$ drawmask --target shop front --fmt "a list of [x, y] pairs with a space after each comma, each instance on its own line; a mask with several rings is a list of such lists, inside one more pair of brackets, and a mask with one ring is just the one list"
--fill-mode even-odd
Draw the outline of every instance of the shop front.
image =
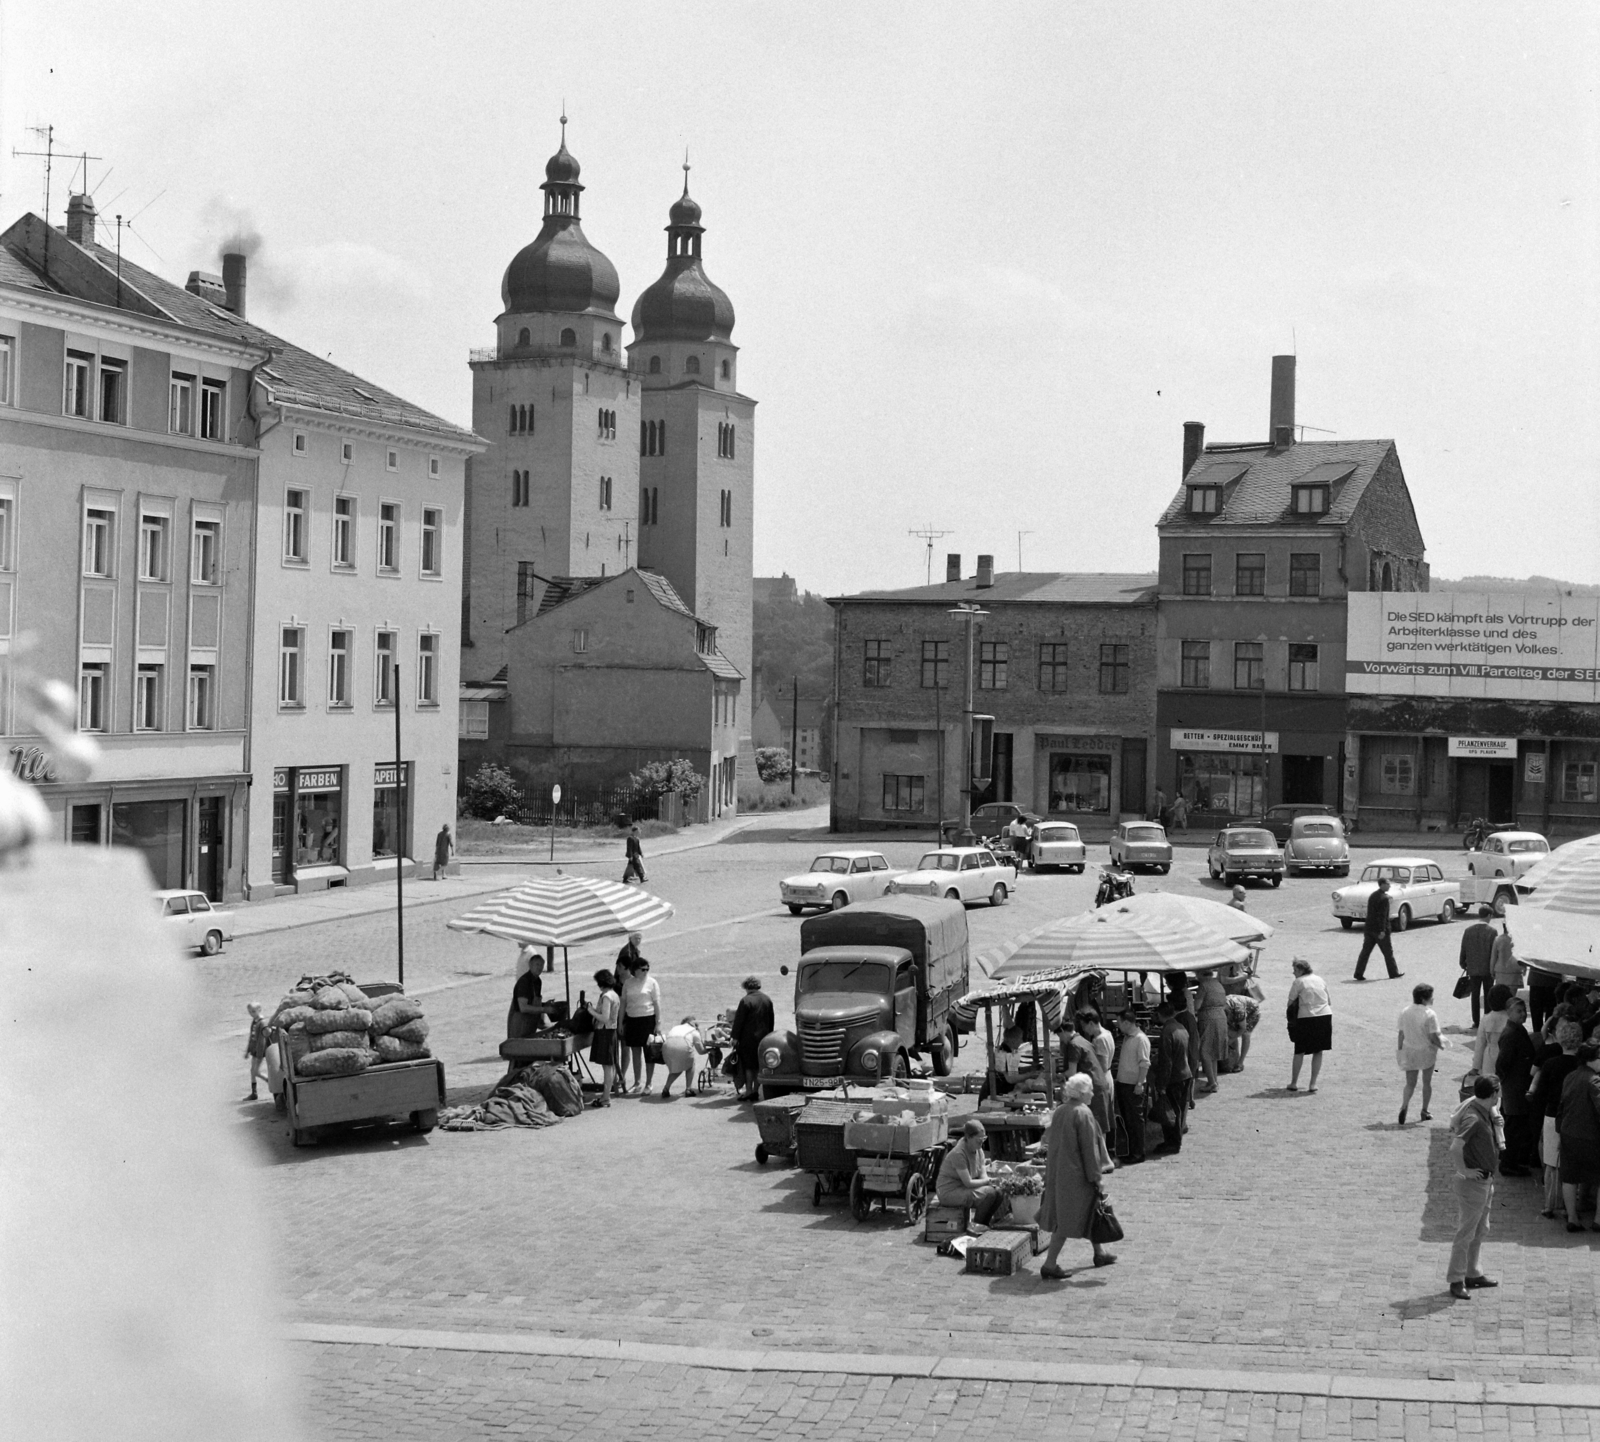
[[1264, 812], [1272, 763], [1279, 750], [1278, 732], [1223, 731], [1174, 728], [1169, 734], [1169, 748], [1173, 756], [1175, 780], [1173, 796], [1182, 798], [1189, 816], [1222, 821], [1240, 817], [1260, 817]]
[[372, 856], [375, 862], [386, 861], [393, 862], [396, 857], [410, 857], [414, 855], [411, 843], [411, 820], [408, 808], [410, 763], [398, 764], [391, 762], [377, 764], [374, 769], [372, 840]]
[[272, 876], [275, 887], [307, 891], [344, 885], [349, 875], [345, 860], [345, 832], [346, 768], [342, 766], [276, 767], [273, 777]]
[[[1075, 820], [1097, 816], [1112, 822], [1113, 804], [1122, 810], [1122, 737], [1052, 733], [1038, 733], [1034, 739], [1038, 763], [1035, 769], [1035, 808], [1044, 816]], [[1142, 798], [1134, 804], [1135, 815], [1143, 811]]]

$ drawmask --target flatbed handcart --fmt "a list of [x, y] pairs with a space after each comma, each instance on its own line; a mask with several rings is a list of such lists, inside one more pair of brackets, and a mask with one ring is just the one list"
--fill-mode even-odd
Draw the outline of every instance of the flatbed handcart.
[[807, 1105], [807, 1098], [799, 1093], [761, 1101], [754, 1103], [754, 1112], [761, 1138], [755, 1148], [755, 1160], [764, 1166], [772, 1156], [793, 1159], [797, 1146], [795, 1122]]
[[861, 1102], [829, 1101], [812, 1099], [795, 1117], [796, 1156], [800, 1167], [815, 1177], [812, 1206], [820, 1206], [824, 1196], [841, 1196], [847, 1192], [856, 1169], [857, 1154], [846, 1146], [844, 1134], [846, 1125], [861, 1108]]
[[924, 1217], [930, 1195], [934, 1192], [948, 1132], [947, 1116], [939, 1113], [911, 1123], [850, 1121], [845, 1128], [845, 1145], [857, 1154], [856, 1170], [850, 1180], [850, 1208], [857, 1222], [867, 1221], [876, 1201], [887, 1214], [892, 1200], [903, 1207], [907, 1223], [914, 1225]]

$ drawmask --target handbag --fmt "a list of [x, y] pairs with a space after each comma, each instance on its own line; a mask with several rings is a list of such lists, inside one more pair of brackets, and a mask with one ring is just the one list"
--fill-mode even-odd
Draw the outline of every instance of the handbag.
[[1471, 995], [1473, 988], [1473, 978], [1463, 972], [1453, 987], [1453, 996], [1457, 999], [1465, 999]]
[[1102, 1193], [1097, 1196], [1090, 1215], [1089, 1236], [1092, 1242], [1101, 1245], [1121, 1241], [1125, 1235], [1108, 1197]]

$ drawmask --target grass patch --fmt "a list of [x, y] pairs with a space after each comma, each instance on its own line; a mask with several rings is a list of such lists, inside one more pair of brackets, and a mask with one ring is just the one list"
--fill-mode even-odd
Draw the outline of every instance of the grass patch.
[[809, 808], [826, 803], [829, 798], [829, 786], [819, 778], [803, 776], [798, 779], [796, 792], [791, 794], [789, 780], [767, 783], [741, 777], [738, 789], [738, 804], [740, 812], [764, 812], [791, 809]]
[[[550, 828], [525, 826], [515, 823], [500, 825], [479, 818], [461, 817], [457, 820], [456, 835], [458, 854], [465, 856], [488, 855], [543, 848], [548, 852], [551, 835]], [[620, 856], [625, 832], [609, 825], [597, 827], [571, 827], [558, 824], [555, 829], [556, 850], [558, 855], [564, 850], [580, 849], [593, 850], [614, 846]], [[677, 828], [658, 820], [650, 819], [638, 823], [642, 839], [648, 840], [677, 834]]]

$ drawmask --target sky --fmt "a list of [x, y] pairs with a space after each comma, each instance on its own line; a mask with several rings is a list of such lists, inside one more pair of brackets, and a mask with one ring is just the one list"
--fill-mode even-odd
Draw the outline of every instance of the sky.
[[[101, 215], [132, 219], [125, 254], [180, 283], [239, 228], [260, 235], [249, 278], [252, 319], [455, 422], [470, 423], [469, 348], [491, 344], [503, 269], [540, 228], [542, 176], [566, 105], [569, 147], [582, 164], [584, 231], [619, 269], [622, 317], [664, 266], [666, 210], [682, 188], [685, 147], [705, 224], [704, 265], [736, 306], [741, 389], [755, 398], [755, 569], [828, 594], [923, 583], [931, 528], [936, 579], [947, 551], [1031, 570], [1153, 570], [1157, 517], [1180, 483], [1182, 422], [1204, 421], [1210, 441], [1265, 440], [1271, 355], [1295, 352], [1304, 439], [1385, 437], [1396, 441], [1436, 576], [1537, 574], [1600, 583], [1600, 353], [1596, 274], [1600, 9], [1566, 0], [1523, 6], [1477, 3], [738, 4], [274, 3], [0, 0], [0, 225], [44, 204], [39, 125], [82, 154]], [[54, 169], [51, 217], [59, 224], [81, 161]]]

